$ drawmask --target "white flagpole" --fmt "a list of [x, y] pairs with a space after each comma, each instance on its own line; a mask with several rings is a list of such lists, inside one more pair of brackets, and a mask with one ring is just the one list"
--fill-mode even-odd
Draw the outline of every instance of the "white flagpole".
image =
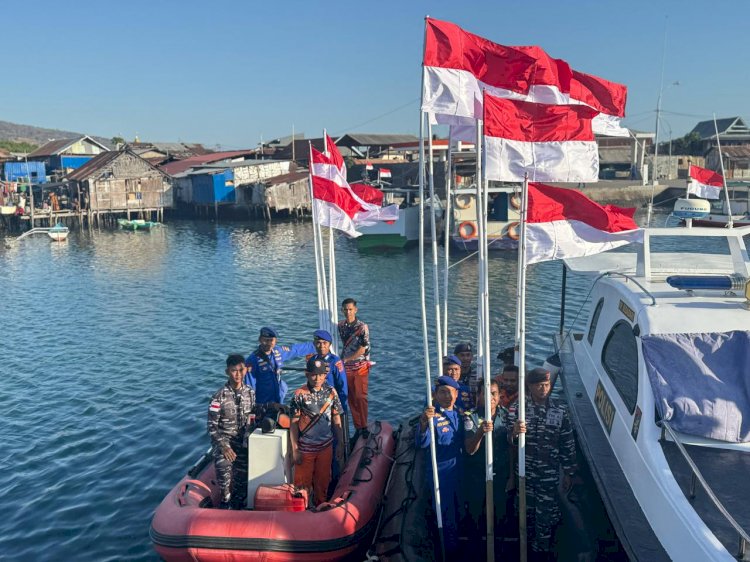
[[[420, 294], [423, 342], [427, 405], [432, 405], [432, 386], [430, 374], [429, 347], [427, 320], [425, 274], [424, 235], [424, 125], [425, 114], [421, 110], [424, 100], [424, 65], [422, 75], [422, 97], [420, 105], [419, 144], [419, 260]], [[436, 455], [436, 446], [434, 426], [434, 419], [430, 417], [428, 428], [431, 437], [430, 442], [430, 454], [434, 488], [435, 507], [439, 536], [441, 559], [445, 562], [445, 546], [442, 517], [439, 478]], [[426, 28], [427, 22], [425, 18], [425, 35], [423, 39], [423, 61], [426, 45]]]
[[[520, 230], [518, 254], [517, 323], [517, 330], [519, 335], [518, 346], [518, 365], [519, 369], [518, 382], [518, 420], [524, 422], [526, 417], [525, 408], [525, 302], [526, 258], [525, 254], [526, 240], [526, 219], [528, 204], [528, 173], [525, 173], [522, 191], [522, 200], [520, 212]], [[525, 450], [525, 434], [521, 433], [518, 438], [519, 504], [519, 525], [520, 561], [525, 562], [527, 555], [527, 530]]]
[[432, 256], [433, 282], [433, 294], [436, 336], [437, 374], [442, 377], [442, 352], [443, 348], [442, 339], [439, 286], [439, 271], [436, 226], [436, 200], [434, 186], [434, 174], [432, 129], [432, 125], [428, 117], [428, 149], [429, 183], [431, 218], [430, 224]]
[[451, 193], [453, 177], [452, 158], [452, 148], [451, 139], [449, 135], [449, 143], [447, 155], [446, 196], [446, 201], [444, 215], [444, 262], [443, 295], [443, 355], [448, 355], [448, 302], [450, 255], [450, 228], [452, 217], [452, 198]]
[[483, 370], [484, 358], [484, 332], [485, 324], [483, 318], [484, 307], [483, 300], [482, 287], [485, 279], [484, 270], [486, 263], [484, 256], [486, 249], [481, 243], [482, 216], [482, 210], [485, 205], [483, 200], [482, 177], [482, 131], [477, 122], [476, 142], [475, 146], [476, 156], [475, 183], [476, 225], [477, 249], [478, 260], [477, 281], [477, 344], [476, 348], [477, 366], [477, 371]]
[[715, 114], [714, 112], [713, 117], [715, 127], [717, 146], [719, 156], [721, 172], [723, 180], [725, 199], [727, 206], [728, 221], [727, 226], [729, 228], [733, 228], [733, 224], [732, 213], [729, 196], [722, 154], [717, 123]]
[[[334, 229], [329, 226], [329, 246], [328, 250], [329, 262], [328, 272], [329, 278], [328, 282], [329, 296], [328, 303], [329, 325], [328, 330], [333, 339], [332, 346], [335, 353], [338, 349], [338, 333], [337, 326], [338, 322], [337, 309], [337, 304], [338, 300], [337, 293], [336, 270], [335, 245], [335, 234]], [[323, 129], [323, 137], [326, 156], [330, 156], [328, 149], [327, 141], [328, 137], [326, 129]]]
[[[491, 384], [490, 377], [491, 367], [490, 344], [488, 254], [488, 226], [487, 205], [489, 184], [483, 172], [481, 178], [477, 176], [477, 186], [482, 185], [482, 206], [478, 214], [478, 225], [479, 245], [482, 250], [479, 259], [483, 264], [481, 268], [480, 290], [482, 329], [482, 348], [483, 352], [482, 371], [483, 380], [485, 420], [492, 421], [494, 412], [491, 411]], [[485, 478], [487, 542], [487, 560], [495, 560], [494, 551], [494, 494], [493, 487], [494, 469], [492, 431], [485, 434], [485, 459], [486, 463]], [[482, 141], [483, 127], [483, 121], [477, 121], [477, 139]], [[479, 146], [477, 146], [478, 158], [480, 153]], [[482, 157], [482, 165], [487, 160]]]
[[320, 328], [325, 328], [325, 294], [321, 281], [324, 277], [324, 272], [321, 271], [322, 261], [320, 253], [320, 247], [318, 242], [319, 232], [318, 218], [316, 214], [316, 204], [313, 191], [313, 181], [312, 177], [313, 173], [312, 146], [311, 142], [308, 142], [309, 148], [309, 182], [311, 202], [311, 207], [313, 223], [313, 237], [316, 272], [316, 283], [318, 299], [318, 315]]

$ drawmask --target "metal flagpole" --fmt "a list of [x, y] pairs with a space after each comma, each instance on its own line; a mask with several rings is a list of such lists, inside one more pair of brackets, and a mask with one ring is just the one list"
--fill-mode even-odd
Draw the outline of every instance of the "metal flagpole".
[[446, 195], [446, 201], [444, 215], [444, 266], [443, 291], [443, 355], [448, 355], [448, 304], [450, 253], [450, 227], [452, 216], [452, 198], [451, 193], [453, 177], [452, 160], [452, 140], [449, 134], [449, 142], [447, 154]]
[[[517, 302], [518, 310], [517, 319], [519, 336], [518, 347], [518, 365], [519, 369], [518, 382], [518, 421], [525, 422], [525, 399], [526, 395], [525, 388], [525, 299], [526, 259], [525, 255], [526, 237], [526, 217], [528, 205], [528, 173], [525, 173], [522, 191], [522, 200], [520, 212], [520, 230], [518, 254], [518, 275]], [[519, 525], [520, 561], [525, 562], [527, 555], [526, 486], [525, 453], [525, 434], [521, 433], [518, 437], [519, 504]]]
[[[424, 87], [422, 90], [420, 109], [419, 140], [419, 263], [420, 295], [422, 327], [427, 406], [432, 405], [432, 387], [430, 373], [429, 347], [427, 320], [425, 275], [424, 234], [424, 194], [425, 190], [424, 171], [424, 123], [425, 115], [421, 110], [424, 100]], [[430, 455], [434, 489], [435, 507], [439, 536], [441, 559], [446, 560], [438, 469], [436, 455], [436, 444], [434, 428], [434, 418], [429, 418], [428, 429], [430, 433]], [[425, 30], [423, 40], [423, 61], [426, 44], [427, 17], [425, 18]], [[424, 65], [422, 71], [422, 85], [424, 85]]]
[[[489, 306], [488, 257], [488, 225], [487, 206], [489, 185], [484, 172], [481, 179], [483, 203], [480, 214], [479, 243], [483, 250], [480, 254], [480, 261], [484, 262], [482, 270], [481, 288], [483, 339], [483, 380], [485, 420], [492, 421], [494, 412], [491, 411], [491, 393], [490, 374], [491, 370]], [[485, 457], [486, 465], [485, 478], [487, 541], [487, 560], [494, 560], [495, 533], [494, 528], [494, 501], [493, 480], [494, 474], [493, 443], [492, 438], [494, 432], [485, 433]], [[477, 122], [478, 139], [482, 139], [482, 121]], [[486, 160], [482, 158], [482, 164]]]
[[[337, 304], [338, 300], [337, 293], [336, 270], [335, 251], [335, 232], [329, 225], [329, 264], [328, 273], [329, 277], [328, 282], [329, 295], [328, 304], [328, 309], [330, 324], [329, 331], [334, 341], [332, 343], [335, 353], [338, 349], [338, 332], [337, 327], [338, 321], [337, 310], [338, 312]], [[330, 157], [328, 149], [328, 139], [327, 130], [323, 129], [323, 136], [326, 155]]]
[[312, 169], [312, 144], [308, 141], [309, 149], [309, 183], [311, 202], [311, 208], [313, 224], [313, 236], [316, 273], [316, 281], [318, 301], [318, 308], [319, 326], [325, 328], [325, 309], [321, 279], [324, 275], [321, 271], [321, 259], [318, 241], [318, 231], [317, 224], [316, 207], [313, 189]]
[[476, 351], [477, 363], [477, 371], [483, 369], [484, 357], [484, 326], [483, 315], [484, 307], [483, 303], [482, 286], [484, 282], [484, 268], [486, 264], [484, 257], [484, 253], [487, 249], [481, 243], [482, 215], [482, 209], [484, 205], [482, 189], [482, 132], [477, 122], [477, 130], [475, 146], [476, 158], [475, 183], [476, 225], [477, 250], [478, 256], [477, 285], [478, 290], [477, 295], [477, 347]]
[[442, 376], [442, 352], [443, 348], [442, 339], [439, 286], [439, 270], [437, 244], [436, 221], [435, 206], [436, 208], [436, 200], [434, 186], [434, 169], [433, 156], [432, 125], [428, 117], [428, 147], [429, 185], [431, 217], [430, 225], [431, 239], [433, 279], [433, 294], [436, 335], [437, 370], [438, 376]]
[[714, 112], [713, 117], [715, 127], [717, 146], [719, 156], [721, 172], [723, 180], [725, 199], [727, 206], [728, 221], [727, 226], [729, 228], [733, 228], [733, 224], [732, 213], [729, 196], [722, 154], [717, 123], [715, 114]]

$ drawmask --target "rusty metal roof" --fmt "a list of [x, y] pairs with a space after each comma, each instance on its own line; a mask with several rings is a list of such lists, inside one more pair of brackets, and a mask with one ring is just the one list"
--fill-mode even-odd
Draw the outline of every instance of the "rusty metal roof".
[[219, 152], [194, 156], [181, 160], [171, 162], [160, 167], [163, 172], [173, 176], [184, 172], [194, 166], [215, 162], [226, 159], [235, 158], [243, 156], [248, 156], [254, 154], [254, 150], [243, 150], [239, 151]]
[[73, 138], [53, 140], [45, 144], [28, 154], [28, 158], [33, 158], [57, 155], [64, 153], [67, 148], [76, 143], [85, 140], [87, 140], [105, 150], [109, 150], [108, 147], [86, 135], [81, 135], [81, 136]]
[[148, 165], [162, 174], [168, 176], [162, 170], [136, 154], [131, 150], [126, 148], [119, 151], [112, 151], [104, 152], [96, 156], [77, 169], [67, 174], [66, 179], [76, 181], [82, 181], [89, 178], [94, 175], [105, 166], [117, 158], [125, 152], [135, 157], [145, 161]]

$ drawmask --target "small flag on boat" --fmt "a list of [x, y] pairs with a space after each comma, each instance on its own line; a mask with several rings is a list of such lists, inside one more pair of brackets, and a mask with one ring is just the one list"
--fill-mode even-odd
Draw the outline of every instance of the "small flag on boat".
[[[614, 136], [629, 136], [628, 130], [619, 124], [625, 113], [627, 88], [623, 85], [574, 70], [563, 60], [552, 58], [538, 46], [504, 46], [470, 33], [452, 23], [426, 18], [426, 39], [423, 62], [424, 70], [422, 111], [435, 114], [435, 121], [442, 124], [471, 126], [482, 117], [483, 91], [495, 96], [549, 104], [584, 104], [598, 110], [592, 124], [595, 134]], [[471, 140], [471, 135], [466, 135], [462, 140]]]
[[527, 172], [531, 181], [572, 182], [597, 182], [599, 167], [598, 149], [592, 129], [592, 120], [597, 111], [585, 105], [552, 105], [494, 97], [484, 93], [484, 134], [485, 168], [487, 179], [499, 181], [523, 181]]
[[635, 208], [622, 208], [612, 205], [602, 206], [588, 198], [580, 192], [572, 189], [558, 188], [539, 183], [528, 183], [528, 207], [525, 237], [526, 250], [525, 257], [527, 264], [543, 261], [590, 255], [605, 251], [634, 242], [643, 243], [643, 230], [639, 229], [633, 218]]
[[691, 180], [687, 189], [687, 193], [692, 194], [705, 199], [718, 199], [724, 184], [724, 180], [723, 176], [716, 172], [703, 168], [697, 166], [691, 165], [689, 169], [689, 176]]
[[380, 168], [378, 171], [379, 178], [383, 179], [384, 178], [391, 178], [391, 171], [388, 169], [384, 168]]
[[372, 164], [368, 161], [366, 163], [366, 170], [369, 171], [373, 170], [374, 168]]

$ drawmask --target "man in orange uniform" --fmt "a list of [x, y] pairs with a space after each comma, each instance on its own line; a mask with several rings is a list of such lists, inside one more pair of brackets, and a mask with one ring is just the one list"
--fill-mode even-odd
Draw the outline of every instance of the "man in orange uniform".
[[348, 404], [351, 411], [354, 426], [358, 433], [365, 432], [367, 428], [368, 410], [368, 382], [370, 366], [370, 343], [368, 326], [357, 317], [357, 302], [350, 297], [342, 301], [342, 312], [345, 318], [338, 323], [338, 329], [342, 348], [341, 355], [345, 368], [349, 393]]
[[[344, 411], [335, 389], [326, 383], [329, 366], [324, 356], [316, 355], [308, 360], [305, 373], [308, 382], [294, 392], [290, 405], [292, 420], [290, 433], [295, 465], [294, 485], [313, 490], [314, 498], [309, 505], [317, 505], [327, 500], [327, 491], [331, 478], [334, 432], [338, 443], [343, 443], [343, 435], [340, 415]], [[344, 458], [343, 454], [344, 448], [339, 446], [336, 451], [337, 460], [341, 468]]]

